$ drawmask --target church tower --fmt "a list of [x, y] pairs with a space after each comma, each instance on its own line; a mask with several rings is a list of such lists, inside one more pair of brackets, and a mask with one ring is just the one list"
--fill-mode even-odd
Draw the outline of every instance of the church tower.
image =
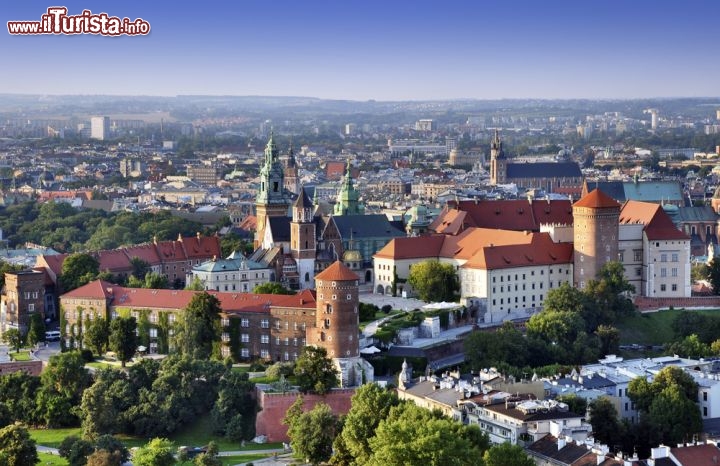
[[271, 131], [270, 137], [264, 152], [264, 163], [260, 171], [260, 184], [256, 198], [256, 231], [254, 245], [256, 249], [262, 244], [268, 218], [287, 216], [290, 203], [289, 199], [285, 192], [283, 167], [279, 161], [278, 154], [278, 150]]
[[316, 226], [313, 220], [313, 213], [314, 207], [302, 186], [299, 195], [292, 208], [292, 220], [290, 227], [291, 245], [290, 243], [291, 254], [297, 265], [297, 269], [300, 289], [313, 288], [313, 284], [316, 252]]
[[299, 183], [297, 162], [295, 158], [294, 153], [292, 146], [290, 146], [289, 154], [284, 168], [285, 187], [288, 191], [299, 195], [300, 193], [299, 189], [300, 189]]
[[307, 329], [307, 344], [326, 349], [340, 373], [342, 387], [358, 386], [374, 380], [374, 372], [371, 365], [360, 356], [359, 345], [359, 299], [358, 295], [359, 277], [339, 260], [315, 276], [317, 309], [316, 307], [316, 326]]
[[490, 165], [490, 180], [492, 185], [502, 184], [506, 183], [507, 177], [507, 161], [498, 132], [496, 129], [491, 144], [490, 156], [491, 160]]
[[351, 167], [350, 162], [348, 159], [347, 164], [345, 177], [334, 207], [334, 215], [360, 215], [364, 214], [364, 207], [360, 204], [358, 191], [354, 188], [351, 175]]
[[618, 260], [619, 219], [621, 207], [619, 203], [598, 189], [596, 188], [573, 205], [574, 237], [574, 286], [580, 289], [585, 289], [588, 281], [595, 279], [598, 272], [607, 262]]

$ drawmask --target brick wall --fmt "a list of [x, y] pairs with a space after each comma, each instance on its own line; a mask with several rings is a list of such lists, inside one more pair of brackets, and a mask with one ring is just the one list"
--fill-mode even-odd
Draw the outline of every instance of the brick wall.
[[[296, 393], [279, 394], [273, 393], [266, 393], [257, 387], [257, 397], [260, 410], [256, 419], [256, 435], [266, 435], [269, 442], [275, 442], [288, 441], [287, 432], [287, 426], [281, 423], [288, 409], [296, 400], [300, 394]], [[336, 415], [346, 414], [351, 406], [351, 398], [356, 391], [352, 389], [337, 389], [324, 396], [309, 394], [302, 395], [304, 402], [303, 411], [310, 411], [317, 403], [322, 402], [327, 403]]]
[[0, 363], [0, 375], [5, 375], [20, 371], [23, 371], [30, 375], [36, 376], [40, 376], [43, 368], [43, 361], [37, 360], [33, 360], [31, 361], [7, 362]]
[[671, 307], [678, 309], [679, 308], [720, 308], [720, 296], [697, 296], [699, 297], [677, 298], [664, 298], [642, 297], [635, 297], [634, 302], [640, 312], [652, 311], [662, 309], [667, 309]]

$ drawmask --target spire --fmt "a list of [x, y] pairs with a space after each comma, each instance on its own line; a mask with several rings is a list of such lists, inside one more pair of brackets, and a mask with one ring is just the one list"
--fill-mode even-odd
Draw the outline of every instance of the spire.
[[274, 140], [274, 131], [271, 129], [271, 133], [265, 149], [265, 159], [266, 165], [272, 164], [277, 158], [278, 154], [278, 150]]

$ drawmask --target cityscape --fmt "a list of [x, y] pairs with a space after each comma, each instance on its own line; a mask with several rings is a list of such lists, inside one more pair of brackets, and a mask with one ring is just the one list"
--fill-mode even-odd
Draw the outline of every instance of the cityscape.
[[720, 456], [720, 98], [717, 94], [713, 28], [703, 25], [719, 7], [712, 1], [579, 5], [563, 1], [543, 5], [519, 0], [507, 3], [430, 3], [214, 2], [194, 10], [131, 1], [118, 5], [16, 3], [2, 10], [9, 33], [0, 35], [7, 71], [0, 80], [0, 464], [17, 465], [443, 465], [711, 465]]

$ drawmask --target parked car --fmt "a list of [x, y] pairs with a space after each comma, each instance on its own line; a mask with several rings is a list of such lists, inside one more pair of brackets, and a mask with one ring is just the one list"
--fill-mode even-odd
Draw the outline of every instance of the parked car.
[[57, 331], [46, 331], [45, 334], [45, 340], [48, 341], [59, 341], [61, 337], [60, 331], [55, 330]]

